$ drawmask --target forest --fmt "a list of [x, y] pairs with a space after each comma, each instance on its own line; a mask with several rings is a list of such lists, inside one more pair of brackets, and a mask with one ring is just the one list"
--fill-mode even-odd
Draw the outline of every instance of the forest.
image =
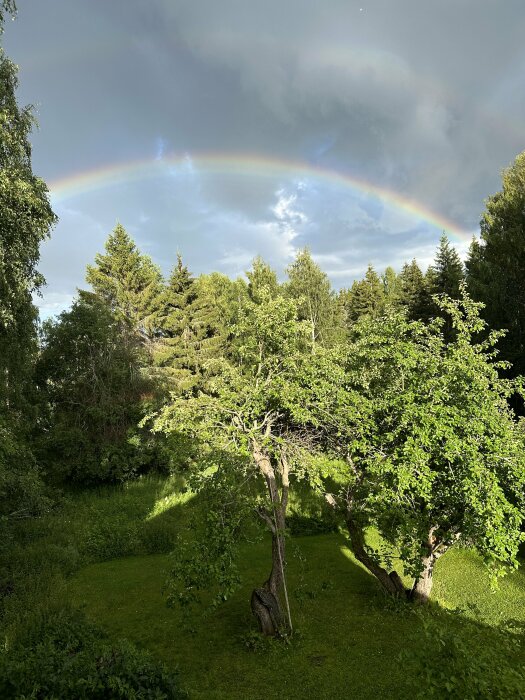
[[[369, 265], [363, 277], [337, 292], [308, 248], [299, 251], [283, 278], [259, 255], [243, 277], [232, 279], [218, 271], [194, 276], [175, 246], [169, 279], [120, 223], [108, 235], [105, 247], [86, 268], [86, 284], [66, 311], [41, 323], [34, 299], [45, 282], [38, 270], [40, 247], [56, 223], [46, 183], [33, 173], [31, 159], [32, 110], [17, 105], [17, 69], [3, 52], [0, 56], [0, 542], [0, 698], [412, 698], [525, 698], [525, 579], [522, 571], [525, 494], [525, 288], [525, 151], [503, 172], [501, 190], [487, 199], [479, 230], [464, 263], [444, 231], [432, 264], [424, 271], [415, 259], [383, 271]], [[11, 0], [3, 0], [1, 22], [14, 10]]]

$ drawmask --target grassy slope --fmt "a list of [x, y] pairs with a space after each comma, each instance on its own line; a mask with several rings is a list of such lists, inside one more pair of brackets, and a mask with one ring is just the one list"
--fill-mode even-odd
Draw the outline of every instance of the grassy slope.
[[[185, 630], [180, 610], [166, 608], [159, 592], [170, 560], [165, 556], [135, 557], [88, 566], [72, 581], [71, 590], [75, 602], [84, 606], [87, 613], [115, 634], [125, 636], [153, 652], [168, 663], [180, 666], [182, 680], [195, 698], [340, 698], [408, 698], [406, 669], [399, 663], [400, 648], [415, 649], [421, 634], [418, 619], [404, 609], [389, 605], [379, 593], [370, 577], [353, 560], [340, 535], [296, 538], [290, 545], [300, 548], [302, 558], [290, 556], [289, 587], [301, 594], [292, 598], [293, 614], [301, 639], [288, 648], [278, 645], [257, 654], [243, 646], [242, 635], [253, 625], [248, 606], [250, 588], [248, 584], [223, 606], [205, 618], [201, 616], [195, 623], [194, 634]], [[521, 574], [515, 574], [503, 583], [499, 593], [491, 593], [481, 564], [472, 553], [458, 552], [443, 558], [437, 575], [436, 594], [449, 606], [476, 602], [488, 623], [496, 624], [502, 618], [525, 618], [523, 596], [525, 581]], [[244, 578], [248, 582], [262, 582], [267, 568], [267, 548], [261, 543], [251, 548]]]
[[[408, 688], [412, 671], [399, 661], [399, 652], [404, 648], [411, 652], [419, 647], [422, 639], [419, 619], [405, 606], [394, 606], [379, 593], [373, 579], [352, 558], [341, 535], [336, 534], [291, 538], [288, 545], [289, 583], [294, 623], [300, 634], [292, 645], [272, 644], [258, 654], [248, 649], [242, 637], [255, 628], [248, 604], [251, 588], [264, 580], [268, 572], [268, 542], [259, 542], [244, 550], [242, 573], [245, 584], [229, 602], [207, 616], [200, 615], [192, 617], [193, 632], [189, 632], [179, 609], [166, 608], [161, 592], [175, 535], [188, 525], [188, 516], [195, 502], [179, 493], [176, 482], [152, 477], [132, 483], [122, 489], [107, 489], [73, 496], [58, 512], [35, 524], [28, 522], [21, 534], [20, 556], [33, 573], [38, 555], [40, 575], [26, 577], [36, 588], [27, 605], [41, 598], [45, 571], [54, 571], [57, 566], [65, 572], [80, 568], [68, 584], [67, 595], [112, 634], [127, 637], [171, 665], [180, 667], [181, 679], [195, 698], [266, 698], [408, 698], [414, 695]], [[485, 624], [496, 625], [509, 617], [525, 622], [525, 576], [519, 571], [503, 580], [497, 593], [490, 592], [487, 575], [474, 553], [454, 550], [440, 560], [436, 574], [435, 599], [445, 607], [476, 605]], [[57, 595], [65, 595], [61, 585]]]

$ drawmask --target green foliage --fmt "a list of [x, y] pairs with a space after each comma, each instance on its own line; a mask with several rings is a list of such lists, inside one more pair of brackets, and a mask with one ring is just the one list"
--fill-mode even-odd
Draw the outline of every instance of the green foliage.
[[439, 245], [434, 263], [429, 269], [428, 277], [429, 281], [429, 290], [431, 294], [443, 294], [454, 299], [460, 298], [461, 284], [465, 277], [463, 265], [456, 250], [451, 246], [445, 233], [443, 233], [440, 239]]
[[[31, 164], [31, 149], [29, 137], [34, 121], [31, 107], [21, 108], [16, 103], [17, 69], [0, 50], [0, 339], [0, 517], [9, 518], [28, 515], [40, 510], [45, 504], [38, 473], [28, 445], [28, 438], [35, 421], [32, 373], [36, 350], [36, 311], [32, 302], [32, 294], [38, 290], [43, 280], [37, 269], [40, 243], [45, 239], [56, 220], [49, 203], [47, 187], [44, 182], [33, 174]], [[0, 5], [6, 13], [14, 12], [16, 5], [8, 0]], [[0, 10], [0, 26], [5, 17]]]
[[105, 301], [111, 311], [126, 321], [146, 338], [151, 339], [158, 333], [159, 317], [161, 310], [161, 299], [163, 292], [163, 282], [160, 270], [148, 256], [141, 254], [127, 232], [121, 224], [117, 224], [114, 230], [109, 236], [105, 245], [106, 254], [96, 254], [94, 266], [88, 265], [86, 279], [98, 296]]
[[119, 698], [133, 700], [152, 698], [156, 700], [182, 698], [187, 697], [180, 689], [175, 675], [156, 662], [147, 654], [125, 641], [110, 641], [104, 633], [84, 620], [80, 614], [63, 610], [31, 619], [6, 650], [0, 653], [0, 695], [5, 698], [19, 699], [32, 698], [36, 700], [49, 698], [94, 699]]
[[16, 14], [17, 10], [16, 4], [14, 0], [3, 0], [0, 4], [0, 34], [3, 30], [3, 26], [5, 19], [5, 14], [10, 14], [13, 18]]
[[405, 263], [399, 276], [399, 281], [401, 289], [401, 300], [402, 304], [406, 309], [408, 318], [412, 320], [428, 320], [431, 314], [432, 301], [430, 295], [426, 279], [414, 258], [410, 263]]
[[488, 198], [481, 222], [481, 240], [473, 242], [466, 265], [469, 288], [474, 298], [483, 302], [485, 306], [483, 314], [491, 328], [509, 330], [501, 342], [502, 357], [512, 363], [514, 376], [525, 374], [525, 293], [523, 282], [525, 271], [525, 185], [525, 153], [520, 153], [512, 165], [503, 172], [501, 191]]
[[210, 362], [230, 353], [230, 345], [231, 327], [246, 294], [246, 285], [240, 281], [233, 282], [225, 276], [218, 273], [203, 275], [196, 279], [192, 277], [179, 256], [178, 264], [173, 271], [165, 295], [162, 323], [162, 336], [155, 345], [154, 362], [158, 366], [170, 389], [180, 393], [197, 390], [204, 383]]
[[105, 302], [95, 295], [83, 292], [70, 310], [62, 313], [57, 321], [48, 321], [43, 327], [43, 349], [39, 359], [37, 376], [42, 393], [42, 402], [47, 411], [45, 428], [38, 439], [39, 453], [49, 472], [56, 478], [86, 483], [121, 480], [148, 468], [160, 458], [154, 439], [139, 432], [137, 425], [144, 414], [146, 399], [154, 396], [152, 383], [143, 375], [144, 354], [141, 343], [135, 333], [109, 310]]
[[[335, 471], [333, 490], [338, 491], [362, 525], [375, 524], [386, 541], [398, 550], [407, 574], [418, 577], [429, 545], [434, 553], [446, 550], [459, 539], [475, 544], [490, 566], [494, 577], [517, 565], [525, 490], [523, 435], [508, 406], [508, 396], [520, 386], [499, 378], [494, 346], [499, 334], [493, 333], [484, 341], [476, 340], [484, 325], [479, 316], [479, 307], [465, 294], [461, 300], [441, 300], [443, 312], [450, 316], [456, 337], [450, 342], [444, 338], [441, 319], [427, 326], [395, 315], [378, 320], [364, 318], [354, 326], [351, 342], [344, 348], [316, 356], [297, 374], [304, 388], [294, 396], [289, 408], [298, 421], [315, 426], [336, 456], [344, 457], [346, 471]], [[381, 554], [370, 552], [375, 559]]]
[[372, 265], [368, 265], [367, 271], [364, 279], [359, 281], [354, 282], [350, 290], [347, 290], [344, 296], [344, 306], [346, 314], [347, 324], [350, 326], [360, 318], [366, 316], [374, 318], [380, 316], [384, 312], [385, 306], [385, 288]]
[[280, 293], [280, 289], [276, 273], [259, 255], [252, 261], [252, 269], [246, 273], [249, 282], [247, 290], [249, 298], [256, 303], [262, 302], [264, 298], [264, 289], [273, 297]]
[[0, 416], [0, 522], [9, 523], [26, 517], [40, 514], [48, 508], [50, 501], [45, 494], [33, 453], [19, 434], [15, 433], [12, 425]]
[[363, 505], [388, 541], [400, 547], [403, 560], [410, 573], [417, 574], [423, 545], [434, 527], [435, 544], [451, 545], [456, 537], [475, 544], [493, 568], [495, 574], [502, 573], [505, 565], [517, 566], [517, 550], [522, 537], [520, 532], [525, 484], [525, 466], [523, 462], [523, 440], [506, 402], [515, 386], [499, 378], [493, 350], [498, 334], [491, 334], [486, 341], [474, 341], [484, 324], [479, 318], [479, 307], [466, 296], [460, 301], [444, 300], [441, 307], [451, 318], [456, 338], [448, 344], [436, 323], [427, 328], [394, 318], [387, 324], [362, 326], [357, 332], [356, 343], [351, 349], [354, 378], [371, 403], [371, 418], [365, 438], [367, 445], [356, 456], [363, 471], [359, 487], [362, 491]]
[[314, 261], [308, 247], [298, 252], [295, 261], [287, 268], [288, 280], [284, 287], [287, 296], [297, 302], [298, 319], [307, 322], [310, 327], [310, 335], [313, 348], [316, 344], [331, 345], [342, 331], [342, 320], [338, 314], [339, 308], [328, 277]]

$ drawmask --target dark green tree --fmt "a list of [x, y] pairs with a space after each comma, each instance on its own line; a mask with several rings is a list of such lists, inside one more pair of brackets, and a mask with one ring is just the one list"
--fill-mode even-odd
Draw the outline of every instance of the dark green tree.
[[121, 224], [117, 224], [114, 230], [109, 236], [105, 245], [105, 254], [96, 254], [95, 265], [88, 265], [86, 279], [93, 289], [108, 305], [111, 310], [129, 321], [134, 329], [149, 341], [159, 333], [159, 320], [162, 310], [162, 298], [164, 287], [160, 270], [149, 257], [141, 253], [129, 235]]
[[401, 289], [401, 304], [407, 311], [408, 317], [413, 320], [427, 320], [430, 318], [432, 301], [425, 276], [423, 274], [415, 259], [409, 263], [405, 263], [399, 276], [399, 280]]
[[525, 276], [525, 151], [518, 156], [510, 167], [503, 172], [501, 191], [488, 198], [481, 222], [481, 240], [472, 243], [466, 265], [468, 285], [474, 297], [485, 304], [483, 314], [490, 327], [509, 330], [500, 343], [502, 356], [513, 364], [513, 375], [525, 374], [525, 287], [523, 283]]
[[445, 233], [443, 233], [440, 240], [433, 265], [429, 268], [428, 275], [428, 282], [429, 290], [432, 295], [437, 294], [444, 294], [452, 298], [456, 299], [460, 297], [460, 286], [465, 277], [465, 273], [463, 264], [456, 250], [450, 243]]
[[146, 468], [152, 459], [152, 444], [145, 444], [137, 426], [154, 397], [153, 387], [141, 370], [145, 351], [139, 338], [128, 323], [113, 313], [99, 296], [89, 292], [81, 292], [71, 309], [62, 313], [57, 320], [48, 320], [43, 327], [43, 346], [36, 371], [43, 402], [48, 408], [37, 440], [39, 456], [53, 479], [90, 483], [121, 480]]
[[345, 306], [347, 322], [349, 326], [354, 323], [360, 318], [366, 316], [375, 318], [383, 313], [385, 306], [385, 296], [384, 285], [371, 264], [369, 264], [364, 279], [354, 282], [351, 288], [345, 294]]

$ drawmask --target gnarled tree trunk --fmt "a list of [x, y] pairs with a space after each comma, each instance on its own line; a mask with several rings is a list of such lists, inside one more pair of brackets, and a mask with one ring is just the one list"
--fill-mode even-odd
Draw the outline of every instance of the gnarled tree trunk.
[[277, 635], [282, 628], [283, 620], [280, 599], [281, 594], [284, 590], [289, 615], [289, 611], [284, 573], [285, 569], [285, 530], [289, 483], [288, 476], [288, 463], [283, 455], [280, 461], [279, 470], [281, 481], [281, 494], [277, 483], [275, 470], [268, 455], [254, 439], [252, 446], [254, 460], [266, 481], [271, 508], [258, 511], [259, 515], [267, 524], [272, 535], [272, 568], [268, 578], [261, 587], [254, 590], [251, 599], [251, 608], [258, 621], [261, 632], [266, 635], [271, 636]]
[[408, 593], [399, 575], [394, 570], [389, 572], [381, 566], [370, 556], [366, 550], [365, 539], [362, 526], [357, 522], [350, 509], [348, 509], [345, 518], [346, 523], [349, 534], [352, 551], [357, 558], [379, 582], [385, 591], [391, 595], [397, 597], [407, 597]]
[[433, 572], [436, 561], [447, 551], [448, 547], [443, 543], [438, 541], [435, 537], [435, 533], [437, 526], [430, 528], [427, 541], [425, 544], [425, 553], [422, 559], [422, 570], [419, 576], [414, 582], [410, 595], [410, 599], [420, 603], [426, 603], [429, 601], [433, 584]]

